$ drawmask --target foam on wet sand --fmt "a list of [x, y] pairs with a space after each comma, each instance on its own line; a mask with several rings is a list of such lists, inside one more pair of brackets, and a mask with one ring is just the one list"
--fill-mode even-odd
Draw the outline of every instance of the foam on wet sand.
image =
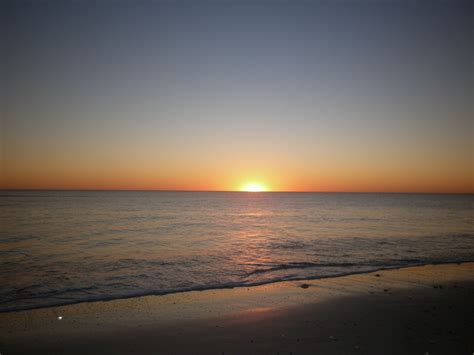
[[474, 263], [431, 265], [309, 281], [291, 281], [253, 287], [189, 292], [158, 296], [149, 296], [103, 302], [96, 302], [0, 314], [0, 353], [5, 354], [31, 353], [38, 354], [58, 353], [63, 354], [250, 354], [344, 354], [348, 353], [379, 354], [383, 353], [402, 354], [470, 354], [474, 352], [474, 323]]

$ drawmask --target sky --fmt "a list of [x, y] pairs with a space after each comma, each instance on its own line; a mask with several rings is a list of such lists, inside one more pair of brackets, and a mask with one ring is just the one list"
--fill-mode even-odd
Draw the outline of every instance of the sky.
[[1, 110], [1, 189], [105, 189], [238, 190], [252, 182], [273, 191], [474, 192], [473, 183], [473, 6], [471, 1], [366, 0], [291, 1], [107, 0], [2, 1]]

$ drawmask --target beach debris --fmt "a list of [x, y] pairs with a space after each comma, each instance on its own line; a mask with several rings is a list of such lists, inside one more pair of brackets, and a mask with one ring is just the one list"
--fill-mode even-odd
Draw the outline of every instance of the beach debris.
[[305, 289], [309, 288], [309, 285], [305, 283], [301, 285], [301, 288]]
[[382, 276], [379, 274], [374, 275], [377, 277], [378, 277]]
[[58, 320], [62, 320], [63, 316], [58, 316], [57, 318]]

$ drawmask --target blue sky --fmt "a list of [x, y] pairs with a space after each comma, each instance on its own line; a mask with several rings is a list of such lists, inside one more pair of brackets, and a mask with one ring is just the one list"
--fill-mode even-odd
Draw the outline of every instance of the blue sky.
[[4, 14], [6, 26], [2, 69], [5, 83], [3, 92], [4, 120], [3, 125], [4, 187], [146, 188], [231, 189], [245, 180], [259, 179], [278, 190], [404, 190], [464, 191], [472, 189], [472, 86], [473, 74], [472, 3], [464, 1], [83, 1], [6, 1]]

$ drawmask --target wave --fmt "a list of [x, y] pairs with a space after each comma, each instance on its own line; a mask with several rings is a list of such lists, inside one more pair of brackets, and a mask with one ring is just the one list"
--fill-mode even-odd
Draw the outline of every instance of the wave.
[[[277, 271], [291, 269], [323, 268], [338, 267], [362, 267], [379, 266], [388, 265], [387, 262], [382, 262], [352, 263], [348, 262], [338, 263], [323, 263], [301, 262], [290, 262], [285, 264], [277, 264], [277, 265], [262, 269], [257, 269], [247, 273], [247, 277], [256, 274], [260, 274]], [[392, 266], [403, 265], [416, 265], [423, 264], [423, 260], [411, 259], [405, 260], [400, 260], [396, 263], [392, 263], [388, 264]]]
[[[125, 294], [107, 295], [108, 296], [100, 295], [86, 297], [79, 299], [64, 299], [60, 301], [51, 302], [40, 305], [10, 306], [6, 306], [6, 304], [18, 301], [18, 298], [8, 300], [0, 303], [0, 313], [18, 312], [28, 310], [56, 307], [83, 303], [92, 302], [102, 302], [146, 296], [158, 296], [170, 294], [199, 291], [226, 289], [230, 289], [238, 287], [251, 287], [280, 282], [291, 281], [315, 280], [320, 279], [342, 277], [357, 274], [362, 274], [385, 270], [400, 269], [409, 267], [429, 265], [456, 264], [474, 262], [474, 259], [463, 259], [461, 260], [449, 260], [441, 261], [433, 260], [425, 261], [419, 261], [413, 260], [413, 263], [401, 264], [387, 264], [383, 265], [348, 263], [327, 263], [323, 264], [313, 263], [301, 263], [295, 262], [281, 265], [285, 265], [289, 268], [293, 268], [322, 267], [340, 266], [353, 267], [366, 267], [366, 269], [359, 270], [343, 271], [329, 275], [307, 276], [290, 275], [290, 276], [270, 278], [263, 280], [250, 282], [242, 281], [238, 281], [215, 284], [201, 285], [179, 288], [172, 288], [165, 290], [150, 290]], [[63, 294], [71, 289], [65, 290], [56, 290], [48, 293], [58, 295]], [[35, 299], [44, 297], [44, 294], [27, 297], [22, 299]], [[75, 288], [73, 290], [85, 291], [83, 290], [94, 288], [94, 286], [83, 289]]]

